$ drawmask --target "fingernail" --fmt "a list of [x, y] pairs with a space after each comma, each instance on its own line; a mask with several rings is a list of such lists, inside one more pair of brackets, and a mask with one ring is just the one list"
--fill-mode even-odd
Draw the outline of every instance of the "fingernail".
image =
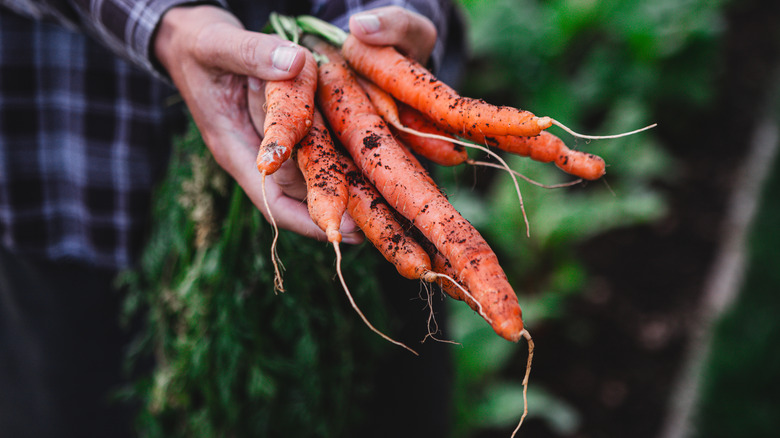
[[272, 63], [275, 69], [283, 71], [288, 73], [300, 50], [300, 47], [296, 46], [279, 46], [273, 51], [272, 58]]
[[375, 14], [367, 13], [352, 16], [355, 20], [360, 26], [363, 31], [368, 34], [376, 32], [380, 30], [381, 25], [378, 17]]
[[249, 88], [253, 91], [259, 91], [262, 85], [261, 80], [255, 77], [248, 77], [248, 84]]

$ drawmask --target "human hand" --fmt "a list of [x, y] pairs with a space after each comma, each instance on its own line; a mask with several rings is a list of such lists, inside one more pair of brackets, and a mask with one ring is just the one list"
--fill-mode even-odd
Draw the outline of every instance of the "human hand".
[[436, 28], [430, 20], [419, 14], [397, 6], [388, 6], [365, 11], [351, 16], [349, 22], [350, 33], [363, 42], [374, 45], [388, 45], [396, 47], [399, 51], [423, 64], [427, 63], [436, 42], [437, 34]]
[[[305, 187], [293, 163], [289, 162], [275, 173], [266, 178], [264, 195], [261, 184], [261, 177], [256, 166], [256, 156], [261, 137], [253, 126], [248, 107], [247, 78], [254, 78], [251, 85], [260, 89], [261, 80], [280, 80], [292, 78], [300, 72], [304, 64], [303, 48], [272, 35], [246, 31], [235, 17], [221, 8], [204, 6], [174, 7], [163, 16], [154, 44], [155, 54], [182, 95], [205, 142], [218, 163], [235, 179], [266, 218], [271, 214], [279, 227], [321, 240], [326, 240], [326, 234], [313, 223], [303, 200], [305, 196]], [[347, 215], [342, 227], [344, 243], [360, 243], [364, 238]]]
[[[241, 186], [266, 219], [270, 219], [268, 209], [279, 227], [321, 240], [327, 240], [324, 232], [312, 222], [305, 204], [305, 182], [291, 159], [275, 173], [266, 178], [264, 195], [260, 182], [260, 174], [254, 164], [263, 126], [264, 81], [289, 79], [298, 74], [303, 66], [302, 48], [272, 35], [246, 31], [235, 17], [221, 8], [204, 6], [174, 7], [163, 16], [154, 45], [155, 54], [181, 93], [205, 142], [218, 162]], [[350, 30], [359, 38], [371, 44], [393, 45], [421, 62], [427, 61], [436, 39], [436, 28], [423, 16], [398, 7], [383, 7], [357, 14], [350, 19]], [[346, 214], [341, 229], [344, 243], [358, 243], [364, 239], [351, 219]]]

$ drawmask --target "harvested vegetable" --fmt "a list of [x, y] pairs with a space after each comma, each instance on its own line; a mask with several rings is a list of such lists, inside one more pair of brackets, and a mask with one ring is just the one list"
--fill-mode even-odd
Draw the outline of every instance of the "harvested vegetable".
[[458, 213], [436, 187], [430, 184], [427, 177], [419, 172], [406, 156], [358, 83], [344, 60], [326, 42], [304, 37], [303, 43], [328, 59], [320, 65], [317, 96], [320, 107], [336, 136], [349, 152], [356, 164], [392, 207], [409, 220], [450, 260], [466, 287], [483, 306], [487, 320], [498, 334], [516, 343], [523, 335], [523, 321], [518, 300], [498, 262], [496, 255], [475, 228]]

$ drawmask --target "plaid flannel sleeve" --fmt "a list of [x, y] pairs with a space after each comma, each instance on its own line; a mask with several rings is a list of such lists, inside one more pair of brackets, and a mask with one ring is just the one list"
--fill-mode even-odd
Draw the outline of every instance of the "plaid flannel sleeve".
[[115, 53], [154, 74], [159, 75], [152, 61], [151, 44], [154, 32], [163, 14], [172, 7], [195, 4], [211, 4], [227, 7], [226, 0], [70, 0], [66, 1], [46, 0], [0, 0], [1, 4], [25, 16], [33, 18], [54, 21], [70, 29], [83, 29]]

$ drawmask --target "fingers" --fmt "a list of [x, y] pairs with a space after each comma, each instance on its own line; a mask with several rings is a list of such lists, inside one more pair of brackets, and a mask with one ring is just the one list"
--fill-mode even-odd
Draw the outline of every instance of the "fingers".
[[303, 67], [305, 60], [302, 47], [290, 42], [285, 41], [277, 36], [251, 32], [225, 25], [214, 25], [209, 29], [201, 30], [201, 39], [203, 43], [197, 46], [196, 56], [203, 63], [232, 73], [254, 77], [266, 80], [282, 80], [291, 78], [298, 74]]
[[350, 17], [349, 26], [350, 32], [363, 42], [376, 45], [392, 45], [402, 52], [422, 63], [426, 63], [435, 44], [437, 36], [436, 29], [432, 22], [420, 14], [395, 6], [387, 6], [356, 14]]
[[340, 231], [342, 234], [342, 242], [350, 244], [358, 244], [363, 242], [365, 238], [364, 234], [362, 232], [356, 224], [351, 216], [347, 213], [345, 213], [342, 218], [342, 221], [340, 227]]
[[[278, 227], [321, 241], [327, 241], [327, 236], [311, 219], [305, 202], [292, 198], [284, 194], [281, 187], [271, 178], [266, 177], [265, 194], [268, 204], [268, 211], [265, 207], [265, 202], [252, 200], [270, 223], [269, 209]], [[351, 217], [345, 214], [343, 218], [340, 230], [342, 234], [342, 243], [355, 244], [361, 243], [364, 239], [362, 232], [358, 229]]]
[[265, 81], [251, 76], [247, 78], [247, 105], [250, 117], [254, 127], [259, 137], [262, 137], [264, 132], [265, 112], [265, 104], [266, 102], [264, 89], [265, 85]]
[[155, 52], [162, 65], [169, 70], [173, 69], [192, 58], [204, 68], [268, 80], [281, 80], [291, 78], [298, 74], [303, 67], [305, 61], [302, 47], [273, 35], [247, 31], [233, 15], [221, 8], [205, 5], [198, 6], [183, 6], [171, 8], [163, 17], [154, 42]]
[[293, 159], [289, 159], [284, 162], [278, 170], [271, 175], [275, 182], [280, 188], [285, 195], [294, 199], [305, 200], [307, 193], [307, 186], [304, 178]]

